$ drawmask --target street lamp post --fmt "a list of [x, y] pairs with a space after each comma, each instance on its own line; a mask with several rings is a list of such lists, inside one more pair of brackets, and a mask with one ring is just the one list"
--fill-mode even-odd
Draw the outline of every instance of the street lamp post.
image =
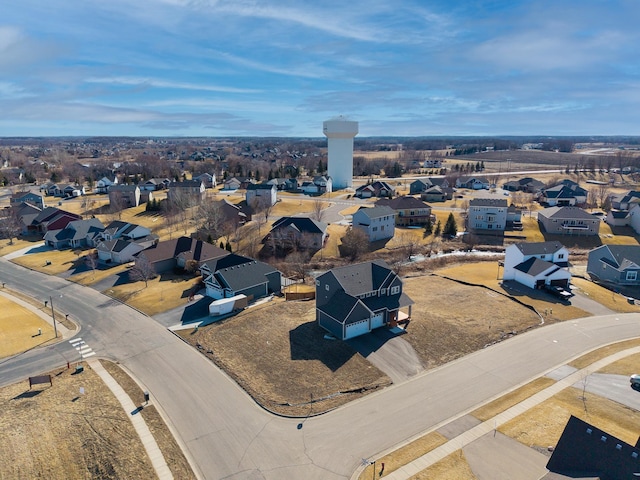
[[54, 306], [52, 296], [49, 296], [50, 300], [52, 316], [53, 324], [54, 328], [55, 338], [58, 338], [57, 329], [55, 317]]

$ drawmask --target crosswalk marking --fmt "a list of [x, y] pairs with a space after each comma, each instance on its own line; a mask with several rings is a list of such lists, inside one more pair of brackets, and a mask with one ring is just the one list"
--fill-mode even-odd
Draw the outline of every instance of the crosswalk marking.
[[81, 359], [87, 358], [92, 356], [96, 354], [82, 339], [83, 338], [79, 337], [68, 341], [77, 351], [80, 355]]

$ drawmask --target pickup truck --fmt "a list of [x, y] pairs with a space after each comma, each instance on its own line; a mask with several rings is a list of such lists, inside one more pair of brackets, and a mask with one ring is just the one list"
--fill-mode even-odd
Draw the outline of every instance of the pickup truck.
[[568, 301], [573, 295], [572, 293], [559, 286], [553, 285], [546, 285], [545, 288], [548, 292], [564, 301]]

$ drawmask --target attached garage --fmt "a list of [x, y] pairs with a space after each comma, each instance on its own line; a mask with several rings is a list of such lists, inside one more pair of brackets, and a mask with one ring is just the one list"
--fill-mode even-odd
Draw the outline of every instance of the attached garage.
[[385, 325], [385, 318], [384, 311], [383, 311], [373, 315], [371, 319], [371, 327], [372, 331], [373, 329], [381, 327]]
[[369, 319], [365, 319], [357, 322], [351, 323], [345, 325], [345, 331], [344, 340], [349, 339], [361, 335], [368, 333], [370, 331], [369, 324]]

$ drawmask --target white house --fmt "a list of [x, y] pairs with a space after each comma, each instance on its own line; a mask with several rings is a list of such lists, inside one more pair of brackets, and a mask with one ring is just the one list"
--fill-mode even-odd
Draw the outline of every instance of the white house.
[[503, 280], [513, 280], [530, 288], [542, 288], [546, 286], [560, 286], [568, 289], [571, 278], [571, 274], [568, 269], [568, 250], [560, 242], [554, 241], [543, 242], [521, 243], [510, 245], [505, 251]]
[[391, 238], [395, 235], [395, 219], [396, 213], [390, 206], [377, 206], [370, 208], [366, 207], [362, 207], [352, 215], [352, 224], [353, 228], [357, 228], [365, 232], [370, 242]]
[[277, 202], [277, 189], [276, 185], [265, 183], [259, 184], [249, 184], [247, 187], [245, 196], [247, 205], [252, 206], [256, 202], [263, 202], [267, 205], [272, 206]]

